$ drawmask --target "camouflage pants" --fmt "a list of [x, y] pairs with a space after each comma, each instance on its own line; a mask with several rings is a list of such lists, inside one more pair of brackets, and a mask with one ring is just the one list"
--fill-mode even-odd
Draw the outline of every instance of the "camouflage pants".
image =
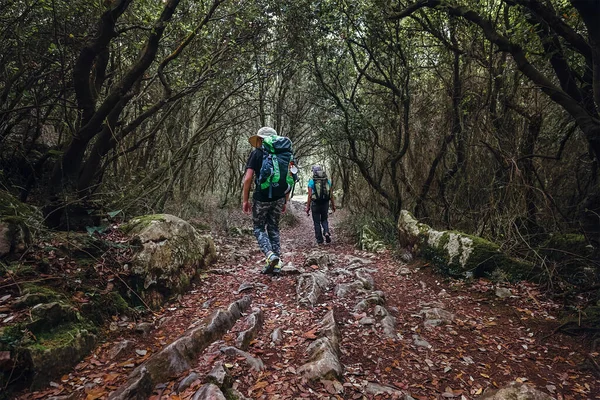
[[254, 201], [252, 210], [253, 220], [253, 228], [254, 234], [257, 239], [260, 249], [266, 255], [271, 251], [280, 256], [280, 244], [279, 223], [283, 207], [285, 203], [285, 197], [275, 201], [269, 202]]

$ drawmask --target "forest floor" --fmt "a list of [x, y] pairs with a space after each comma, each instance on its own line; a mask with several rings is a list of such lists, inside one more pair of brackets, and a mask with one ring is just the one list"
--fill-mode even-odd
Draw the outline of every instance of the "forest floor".
[[[537, 286], [531, 283], [503, 284], [513, 295], [502, 299], [496, 295], [496, 284], [486, 280], [463, 281], [451, 280], [436, 273], [427, 263], [418, 259], [406, 265], [387, 251], [375, 254], [361, 251], [336, 234], [337, 215], [332, 215], [332, 244], [316, 247], [311, 219], [304, 214], [298, 203], [293, 210], [300, 222], [295, 226], [282, 228], [283, 261], [301, 269], [323, 268], [304, 264], [307, 256], [315, 251], [328, 254], [332, 264], [325, 272], [330, 282], [316, 305], [309, 308], [298, 304], [296, 291], [298, 275], [284, 274], [276, 277], [260, 274], [263, 260], [253, 236], [216, 237], [221, 259], [188, 293], [147, 318], [149, 329], [145, 334], [135, 333], [141, 322], [122, 317], [115, 319], [106, 333], [107, 340], [69, 373], [42, 391], [20, 394], [19, 399], [39, 399], [54, 396], [65, 399], [103, 399], [125, 382], [132, 369], [176, 339], [198, 321], [245, 295], [252, 296], [252, 308], [261, 308], [265, 323], [247, 352], [263, 361], [264, 370], [252, 370], [242, 358], [224, 355], [219, 349], [225, 346], [235, 346], [236, 335], [244, 329], [243, 318], [219, 341], [212, 344], [199, 356], [193, 369], [158, 387], [152, 399], [191, 399], [203, 381], [197, 380], [177, 394], [178, 383], [192, 372], [202, 376], [210, 371], [216, 362], [221, 361], [228, 367], [238, 391], [251, 399], [378, 399], [397, 398], [402, 391], [417, 399], [477, 398], [488, 388], [500, 387], [514, 381], [530, 384], [558, 399], [600, 399], [600, 383], [585, 366], [592, 345], [581, 338], [556, 334], [561, 306], [549, 300]], [[306, 347], [316, 339], [319, 323], [330, 309], [334, 311], [341, 335], [342, 386], [331, 381], [309, 382], [297, 370], [307, 362]], [[353, 280], [347, 274], [334, 272], [354, 262], [362, 263], [374, 279], [374, 289], [385, 293], [385, 306], [396, 320], [396, 338], [385, 337], [380, 324], [370, 319], [365, 311], [355, 311], [360, 293], [352, 293], [345, 297], [336, 296], [336, 285]], [[434, 306], [448, 312], [453, 316], [441, 326], [425, 326], [423, 309]], [[115, 358], [110, 355], [125, 338], [134, 344]], [[281, 341], [273, 344], [271, 334], [278, 327], [283, 335]], [[239, 291], [245, 282], [248, 289]]]

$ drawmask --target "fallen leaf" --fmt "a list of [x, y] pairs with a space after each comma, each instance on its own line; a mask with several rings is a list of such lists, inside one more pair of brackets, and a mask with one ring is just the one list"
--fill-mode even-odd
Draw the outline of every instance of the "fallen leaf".
[[306, 332], [301, 336], [308, 339], [315, 339], [318, 337], [315, 335], [316, 329], [312, 329], [312, 330]]
[[268, 386], [270, 384], [266, 381], [258, 381], [252, 388], [252, 390], [255, 390], [264, 388]]
[[96, 400], [102, 397], [108, 393], [103, 389], [105, 388], [95, 388], [97, 389], [92, 389], [88, 391], [87, 392], [86, 400]]

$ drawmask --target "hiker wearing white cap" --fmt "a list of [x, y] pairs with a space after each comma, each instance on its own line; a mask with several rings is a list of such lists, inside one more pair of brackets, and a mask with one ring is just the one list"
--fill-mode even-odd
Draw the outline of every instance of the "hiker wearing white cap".
[[[293, 181], [288, 171], [289, 166], [293, 159], [291, 142], [288, 138], [277, 136], [277, 132], [272, 127], [263, 127], [258, 130], [257, 134], [250, 137], [249, 142], [254, 148], [247, 161], [243, 185], [243, 212], [248, 213], [252, 212], [254, 234], [261, 250], [265, 254], [266, 260], [262, 272], [278, 274], [281, 270], [282, 265], [280, 244], [279, 223], [281, 215], [285, 211], [290, 191], [293, 185]], [[252, 205], [249, 200], [250, 190], [254, 180], [255, 188], [252, 198]]]

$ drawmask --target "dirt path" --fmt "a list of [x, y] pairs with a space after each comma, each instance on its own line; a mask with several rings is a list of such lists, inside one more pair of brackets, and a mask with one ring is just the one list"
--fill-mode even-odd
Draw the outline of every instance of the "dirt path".
[[[236, 345], [236, 336], [246, 328], [243, 318], [221, 339], [203, 351], [192, 368], [177, 378], [157, 386], [152, 399], [191, 399], [203, 383], [203, 379], [189, 379], [190, 387], [177, 393], [180, 381], [194, 373], [203, 378], [217, 362], [223, 362], [234, 379], [233, 386], [246, 397], [254, 399], [344, 399], [399, 398], [406, 393], [417, 399], [457, 398], [466, 399], [477, 398], [487, 388], [494, 388], [515, 381], [526, 382], [559, 399], [579, 399], [600, 398], [600, 383], [582, 368], [589, 346], [574, 338], [550, 334], [558, 325], [555, 304], [545, 300], [534, 285], [525, 283], [509, 286], [512, 296], [503, 300], [496, 296], [493, 284], [484, 280], [471, 283], [444, 280], [419, 259], [408, 265], [392, 258], [390, 253], [371, 254], [359, 251], [335, 235], [333, 244], [317, 248], [314, 244], [311, 221], [299, 207], [294, 211], [299, 217], [300, 225], [282, 230], [284, 262], [306, 273], [322, 272], [328, 279], [325, 290], [313, 307], [299, 304], [296, 291], [299, 275], [290, 273], [277, 277], [261, 275], [262, 259], [252, 236], [216, 240], [221, 252], [220, 263], [190, 292], [148, 321], [115, 320], [112, 326], [114, 339], [105, 343], [67, 375], [46, 390], [25, 395], [20, 398], [105, 398], [125, 382], [132, 369], [176, 339], [199, 321], [246, 294], [252, 297], [252, 308], [262, 310], [264, 324], [246, 351], [265, 365], [262, 370], [253, 370], [242, 356], [225, 354], [219, 349]], [[319, 335], [319, 323], [332, 309], [340, 332], [340, 359], [343, 369], [341, 384], [333, 381], [309, 382], [299, 370], [308, 361], [307, 348]], [[394, 326], [386, 326], [381, 317], [382, 308], [393, 316]], [[380, 309], [374, 304], [357, 305], [368, 296], [380, 298]], [[305, 265], [310, 254], [322, 257], [317, 265]], [[272, 341], [272, 332], [279, 327], [282, 337], [278, 343]], [[359, 274], [366, 285], [350, 291]], [[120, 343], [125, 344], [123, 351], [115, 355]], [[339, 288], [349, 288], [349, 293], [342, 293]], [[238, 291], [244, 283], [249, 289]]]

